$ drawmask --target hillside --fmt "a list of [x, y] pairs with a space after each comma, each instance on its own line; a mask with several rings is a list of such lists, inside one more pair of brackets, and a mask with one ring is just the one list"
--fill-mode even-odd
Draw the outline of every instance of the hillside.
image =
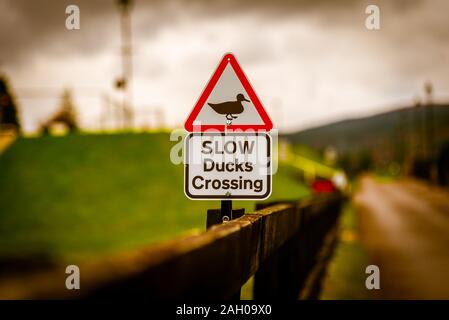
[[[414, 108], [408, 107], [368, 117], [341, 121], [318, 127], [293, 133], [285, 136], [290, 142], [305, 144], [319, 150], [331, 146], [337, 149], [340, 155], [350, 153], [355, 153], [367, 151], [375, 153], [379, 158], [390, 159], [397, 157], [397, 153], [407, 148], [412, 148], [414, 143], [413, 139], [419, 135], [420, 148], [424, 144], [426, 111], [425, 108]], [[449, 141], [449, 105], [436, 105], [432, 107], [434, 123], [435, 141], [438, 146]]]
[[[193, 230], [204, 229], [207, 208], [219, 208], [219, 201], [193, 201], [186, 198], [183, 191], [183, 165], [172, 165], [169, 156], [170, 149], [174, 144], [166, 133], [152, 134], [72, 135], [61, 137], [19, 138], [0, 158], [0, 260], [19, 255], [41, 255], [64, 260], [82, 259], [143, 246]], [[272, 200], [279, 198], [297, 198], [307, 193], [307, 189], [293, 178], [288, 168], [282, 166], [273, 181]], [[236, 202], [234, 207], [246, 207], [248, 211], [254, 209], [254, 201]]]

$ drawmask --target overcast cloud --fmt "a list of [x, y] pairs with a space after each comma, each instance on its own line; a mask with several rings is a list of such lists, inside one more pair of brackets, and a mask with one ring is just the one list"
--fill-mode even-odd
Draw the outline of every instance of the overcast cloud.
[[[181, 127], [223, 54], [230, 51], [235, 54], [277, 127], [286, 130], [294, 130], [349, 117], [371, 114], [412, 102], [414, 97], [421, 94], [424, 81], [434, 82], [436, 100], [449, 101], [449, 74], [446, 67], [449, 56], [449, 2], [443, 0], [415, 1], [166, 1], [137, 1], [133, 9], [134, 76], [133, 87], [135, 107], [139, 124], [152, 124], [154, 109], [164, 109], [165, 122], [172, 127]], [[114, 1], [15, 1], [0, 1], [0, 71], [8, 76], [17, 96], [25, 128], [30, 131], [54, 111], [63, 87], [72, 88], [83, 125], [92, 128], [98, 126], [104, 107], [102, 97], [107, 95], [116, 100], [113, 82], [121, 73], [119, 16]], [[370, 31], [364, 27], [366, 4], [378, 4], [381, 10], [381, 31]], [[81, 30], [68, 31], [65, 27], [65, 7], [76, 3], [81, 9]]]

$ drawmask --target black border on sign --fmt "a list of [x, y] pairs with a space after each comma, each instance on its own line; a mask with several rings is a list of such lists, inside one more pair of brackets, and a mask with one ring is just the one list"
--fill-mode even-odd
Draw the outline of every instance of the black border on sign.
[[[231, 132], [227, 133], [223, 132], [194, 132], [187, 135], [185, 139], [184, 146], [184, 165], [185, 169], [184, 174], [184, 192], [186, 196], [190, 199], [195, 200], [231, 200], [235, 199], [250, 200], [260, 200], [267, 199], [271, 194], [272, 190], [272, 174], [271, 170], [272, 166], [271, 151], [271, 138], [269, 134], [264, 132], [251, 132], [247, 133], [243, 132]], [[267, 192], [264, 194], [259, 196], [249, 195], [242, 195], [232, 196], [227, 197], [223, 195], [201, 196], [194, 195], [190, 194], [188, 189], [189, 173], [189, 165], [187, 161], [189, 158], [188, 148], [187, 146], [190, 139], [195, 135], [200, 136], [265, 136], [268, 145], [267, 150], [267, 155], [270, 159], [267, 166]]]

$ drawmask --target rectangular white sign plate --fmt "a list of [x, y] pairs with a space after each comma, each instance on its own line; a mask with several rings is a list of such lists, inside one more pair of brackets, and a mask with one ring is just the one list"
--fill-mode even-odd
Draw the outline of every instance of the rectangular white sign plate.
[[270, 196], [272, 183], [271, 166], [271, 138], [269, 134], [256, 132], [250, 133], [242, 133], [232, 132], [228, 133], [216, 132], [209, 132], [201, 133], [189, 133], [186, 138], [184, 147], [185, 173], [185, 194], [191, 199], [201, 199], [205, 200], [218, 199], [224, 200], [228, 199], [265, 199]]

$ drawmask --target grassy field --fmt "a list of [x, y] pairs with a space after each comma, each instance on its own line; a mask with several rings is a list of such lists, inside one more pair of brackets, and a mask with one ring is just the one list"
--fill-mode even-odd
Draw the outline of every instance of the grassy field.
[[339, 242], [336, 248], [333, 256], [327, 268], [327, 274], [323, 282], [323, 289], [321, 293], [320, 299], [329, 300], [341, 299], [350, 300], [371, 299], [370, 293], [365, 286], [365, 280], [367, 276], [365, 273], [366, 266], [370, 265], [369, 258], [366, 251], [359, 238], [358, 225], [356, 213], [352, 204], [348, 203], [344, 207], [340, 221], [340, 227], [341, 229]]
[[[186, 198], [183, 191], [183, 165], [172, 165], [168, 155], [173, 144], [166, 133], [148, 134], [72, 135], [61, 137], [19, 138], [0, 158], [0, 258], [19, 255], [38, 254], [48, 255], [53, 259], [74, 261], [140, 247], [185, 233], [204, 229], [206, 209], [219, 207], [219, 201], [193, 201]], [[273, 179], [273, 192], [270, 200], [301, 197], [307, 194], [308, 189], [293, 179], [290, 167], [282, 166]], [[250, 211], [254, 208], [254, 201], [235, 202], [234, 207], [244, 207]]]

